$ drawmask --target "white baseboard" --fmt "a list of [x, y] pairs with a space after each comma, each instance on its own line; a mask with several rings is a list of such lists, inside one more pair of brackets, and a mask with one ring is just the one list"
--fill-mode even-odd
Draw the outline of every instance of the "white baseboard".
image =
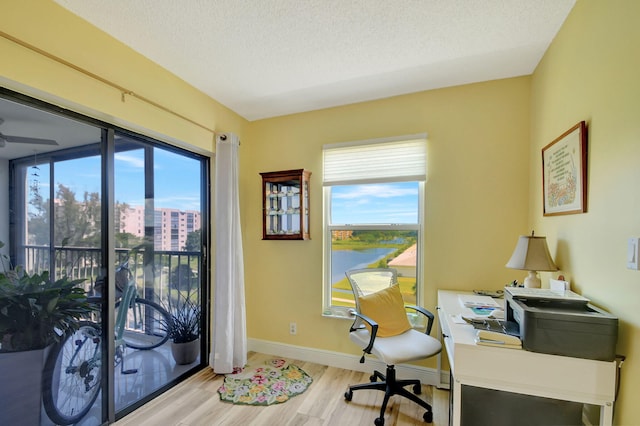
[[[333, 367], [370, 373], [375, 369], [384, 373], [386, 369], [386, 365], [373, 357], [367, 356], [366, 361], [363, 365], [359, 362], [360, 356], [286, 344], [256, 339], [248, 339], [248, 349], [251, 351], [325, 365]], [[448, 384], [449, 378], [448, 372], [442, 374], [442, 377], [438, 381], [438, 373], [436, 369], [406, 364], [395, 366], [399, 378], [415, 378], [420, 380], [424, 384], [437, 386], [440, 384]]]

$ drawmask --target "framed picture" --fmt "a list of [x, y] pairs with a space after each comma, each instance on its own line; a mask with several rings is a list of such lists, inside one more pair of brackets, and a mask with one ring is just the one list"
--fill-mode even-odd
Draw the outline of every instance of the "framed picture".
[[582, 213], [586, 212], [587, 206], [587, 146], [586, 123], [581, 121], [542, 149], [543, 194], [544, 216]]

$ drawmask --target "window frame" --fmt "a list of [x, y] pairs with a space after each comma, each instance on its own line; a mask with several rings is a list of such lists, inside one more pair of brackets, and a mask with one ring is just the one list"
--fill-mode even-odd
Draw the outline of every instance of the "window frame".
[[[332, 231], [345, 230], [386, 230], [390, 231], [403, 230], [417, 231], [417, 251], [418, 255], [416, 259], [416, 304], [421, 304], [424, 287], [424, 260], [425, 234], [424, 229], [425, 181], [418, 181], [418, 189], [417, 224], [331, 224], [331, 190], [335, 185], [324, 185], [323, 190], [323, 297], [322, 315], [326, 317], [347, 318], [352, 319], [352, 307], [332, 305], [331, 259], [332, 251]], [[389, 178], [379, 183], [395, 183], [406, 182], [406, 180]], [[362, 184], [357, 182], [352, 185]]]

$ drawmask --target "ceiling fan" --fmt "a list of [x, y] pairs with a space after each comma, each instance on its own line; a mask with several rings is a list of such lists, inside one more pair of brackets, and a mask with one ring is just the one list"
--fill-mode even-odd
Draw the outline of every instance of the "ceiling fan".
[[[28, 144], [51, 145], [58, 145], [58, 143], [54, 140], [49, 139], [35, 138], [16, 136], [5, 135], [0, 131], [0, 148], [6, 146], [6, 143], [21, 143]], [[3, 125], [4, 119], [0, 118], [0, 125]]]

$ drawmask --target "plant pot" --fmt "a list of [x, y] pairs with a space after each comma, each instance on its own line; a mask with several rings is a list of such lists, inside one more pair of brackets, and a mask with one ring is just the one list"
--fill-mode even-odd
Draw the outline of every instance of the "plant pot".
[[0, 411], [0, 425], [15, 425], [19, 424], [30, 425], [40, 425], [42, 393], [41, 387], [44, 361], [50, 347], [42, 349], [18, 352], [0, 353], [0, 393], [0, 397], [3, 407]]
[[177, 364], [182, 365], [190, 364], [194, 362], [198, 357], [200, 353], [200, 338], [192, 341], [184, 343], [178, 343], [172, 342], [171, 345], [172, 353], [173, 357]]

